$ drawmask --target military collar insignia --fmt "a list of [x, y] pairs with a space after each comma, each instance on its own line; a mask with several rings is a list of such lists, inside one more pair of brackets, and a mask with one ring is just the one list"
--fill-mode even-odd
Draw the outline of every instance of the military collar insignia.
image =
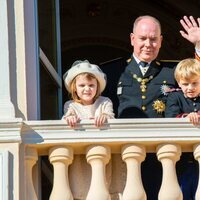
[[132, 59], [130, 58], [125, 61], [128, 63], [130, 63]]
[[158, 61], [156, 61], [156, 64], [160, 66], [162, 64]]

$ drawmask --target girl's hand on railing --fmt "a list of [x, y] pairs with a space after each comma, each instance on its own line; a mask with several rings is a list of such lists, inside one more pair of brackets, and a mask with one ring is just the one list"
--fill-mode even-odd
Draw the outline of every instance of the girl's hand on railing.
[[68, 115], [70, 116], [65, 116], [64, 119], [70, 127], [74, 128], [77, 124], [79, 122], [80, 122], [79, 116], [78, 118], [76, 115]]
[[102, 115], [96, 117], [95, 120], [95, 126], [99, 127], [103, 125], [107, 120], [109, 117], [108, 115], [103, 113], [104, 114], [100, 114]]

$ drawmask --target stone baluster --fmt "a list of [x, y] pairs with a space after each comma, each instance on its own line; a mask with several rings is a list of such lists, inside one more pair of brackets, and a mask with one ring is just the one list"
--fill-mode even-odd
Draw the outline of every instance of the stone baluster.
[[35, 148], [27, 147], [26, 150], [26, 157], [25, 155], [26, 163], [26, 185], [25, 183], [26, 187], [26, 199], [32, 200], [36, 200], [38, 199], [36, 194], [33, 182], [33, 168], [36, 163], [38, 159], [38, 155], [36, 150]]
[[199, 164], [199, 179], [197, 180], [199, 180], [196, 192], [195, 197], [196, 200], [200, 199], [200, 144], [196, 144], [198, 145], [194, 145], [193, 151], [194, 157], [198, 162]]
[[128, 144], [122, 147], [122, 158], [125, 163], [126, 163], [127, 169], [127, 175], [126, 184], [123, 193], [122, 199], [125, 200], [145, 200], [147, 199], [145, 191], [143, 187], [142, 181], [141, 178], [141, 162], [144, 161], [144, 160], [146, 156], [146, 152], [144, 147], [140, 145], [130, 144]]
[[176, 163], [180, 158], [181, 152], [181, 148], [179, 145], [173, 144], [162, 144], [157, 147], [157, 155], [158, 159], [162, 164], [163, 171], [162, 182], [158, 197], [159, 200], [182, 200], [183, 198], [181, 190], [179, 186], [177, 178], [175, 165]]
[[51, 164], [53, 165], [54, 173], [53, 188], [50, 196], [50, 200], [73, 200], [72, 192], [71, 192], [69, 184], [68, 173], [68, 166], [72, 163], [73, 157], [73, 150], [71, 147], [61, 146], [57, 146], [52, 148], [49, 150], [49, 159]]
[[86, 200], [110, 200], [110, 195], [107, 186], [106, 180], [105, 167], [108, 162], [109, 162], [111, 155], [110, 149], [108, 146], [102, 145], [92, 145], [87, 148], [86, 156], [87, 160], [87, 162], [91, 165], [92, 173], [91, 178], [91, 182], [88, 194], [87, 195]]

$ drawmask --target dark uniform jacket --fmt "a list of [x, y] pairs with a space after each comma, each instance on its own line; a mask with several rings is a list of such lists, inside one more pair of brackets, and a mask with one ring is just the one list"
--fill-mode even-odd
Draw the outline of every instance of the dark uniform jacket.
[[188, 114], [192, 112], [196, 112], [200, 111], [200, 97], [194, 98], [186, 98], [181, 90], [177, 92], [173, 92], [169, 94], [167, 101], [165, 116], [166, 117], [174, 117], [183, 116], [183, 114]]
[[166, 88], [176, 88], [177, 86], [174, 76], [175, 63], [171, 64], [157, 61], [152, 61], [148, 70], [144, 76], [143, 76], [139, 67], [137, 63], [133, 57], [132, 59], [119, 79], [117, 92], [119, 100], [118, 115], [121, 118], [153, 118], [164, 117], [165, 106], [166, 102], [167, 95], [164, 90]]

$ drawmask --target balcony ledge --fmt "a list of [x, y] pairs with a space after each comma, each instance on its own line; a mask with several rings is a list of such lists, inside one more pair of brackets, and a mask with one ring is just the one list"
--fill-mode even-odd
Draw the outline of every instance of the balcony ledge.
[[100, 129], [94, 126], [93, 121], [89, 120], [84, 120], [74, 129], [70, 128], [64, 121], [58, 120], [28, 121], [24, 121], [21, 134], [22, 138], [22, 142], [27, 145], [32, 146], [36, 145], [42, 149], [47, 146], [53, 146], [56, 144], [66, 144], [78, 148], [79, 153], [83, 151], [87, 145], [92, 144], [109, 144], [114, 152], [120, 152], [121, 145], [129, 143], [133, 143], [142, 144], [146, 146], [148, 152], [155, 152], [156, 145], [163, 143], [179, 143], [182, 147], [182, 151], [192, 151], [194, 145], [200, 142], [200, 127], [197, 127], [191, 124], [188, 119], [184, 118], [179, 119], [173, 118], [156, 118], [152, 119], [112, 119]]

